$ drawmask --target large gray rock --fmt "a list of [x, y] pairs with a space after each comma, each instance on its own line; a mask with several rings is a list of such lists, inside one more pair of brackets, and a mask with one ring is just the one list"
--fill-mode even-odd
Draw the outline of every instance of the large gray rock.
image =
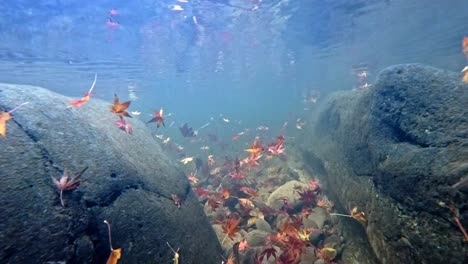
[[375, 85], [370, 90], [362, 92], [344, 92], [333, 95], [321, 106], [321, 111], [314, 117], [317, 127], [303, 140], [308, 141], [304, 149], [304, 157], [312, 161], [310, 169], [321, 173], [333, 200], [338, 201], [337, 206], [348, 212], [354, 205], [368, 214], [367, 235], [374, 251], [382, 263], [468, 263], [468, 249], [464, 243], [462, 234], [455, 224], [450, 210], [440, 204], [453, 205], [460, 209], [460, 218], [464, 226], [468, 227], [468, 198], [466, 190], [450, 188], [468, 173], [468, 85], [462, 83], [459, 74], [449, 72], [417, 64], [391, 66], [381, 72]]
[[[175, 249], [180, 247], [181, 263], [220, 263], [222, 251], [215, 234], [208, 222], [198, 201], [183, 174], [172, 161], [165, 156], [145, 125], [137, 120], [130, 120], [134, 130], [132, 135], [128, 135], [113, 124], [117, 119], [109, 110], [109, 104], [95, 99], [76, 109], [67, 109], [68, 98], [41, 88], [27, 86], [0, 84], [0, 108], [8, 110], [25, 101], [31, 102], [15, 113], [13, 119], [7, 122], [7, 137], [0, 140], [0, 234], [0, 263], [40, 263], [64, 261], [68, 263], [104, 263], [110, 253], [106, 225], [102, 222], [105, 218], [111, 223], [113, 246], [122, 248], [122, 263], [170, 263], [174, 255], [165, 243], [169, 242]], [[60, 177], [65, 169], [75, 174], [86, 166], [90, 167], [82, 176], [83, 183], [74, 191], [64, 193], [65, 209], [61, 206], [56, 188], [50, 177]], [[172, 193], [182, 198], [182, 207], [178, 210], [171, 198]]]

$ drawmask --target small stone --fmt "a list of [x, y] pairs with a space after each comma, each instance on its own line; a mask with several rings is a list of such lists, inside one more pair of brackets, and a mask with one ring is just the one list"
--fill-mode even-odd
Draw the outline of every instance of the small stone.
[[339, 249], [341, 244], [341, 240], [339, 236], [335, 235], [328, 236], [330, 237], [325, 238], [324, 243], [324, 247], [334, 248], [335, 249]]
[[272, 230], [270, 225], [266, 220], [262, 219], [258, 219], [255, 223], [257, 230], [260, 230], [268, 233], [272, 233]]
[[282, 198], [288, 198], [288, 201], [293, 207], [299, 204], [299, 195], [298, 195], [296, 190], [298, 187], [301, 188], [307, 188], [308, 186], [307, 184], [297, 181], [293, 180], [295, 181], [290, 181], [277, 188], [269, 197], [267, 202], [268, 206], [269, 206], [276, 210], [280, 210], [283, 205], [283, 201], [279, 199]]
[[303, 218], [308, 220], [306, 221], [303, 220], [305, 226], [307, 222], [307, 224], [312, 225], [311, 228], [313, 228], [312, 222], [311, 224], [310, 221], [315, 223], [318, 229], [322, 229], [327, 221], [329, 221], [329, 216], [326, 210], [322, 208], [316, 207], [318, 208], [314, 208], [312, 213], [305, 218]]
[[269, 234], [269, 233], [259, 230], [254, 230], [251, 232], [247, 233], [247, 236], [246, 234], [245, 238], [249, 246], [263, 246], [265, 243], [265, 239]]
[[325, 237], [322, 231], [318, 230], [313, 230], [309, 236], [309, 240], [312, 245], [317, 246], [319, 245], [321, 241], [323, 241]]
[[325, 261], [322, 259], [318, 259], [318, 260], [313, 263], [315, 264], [325, 264]]
[[301, 259], [300, 264], [307, 264], [314, 263], [317, 259], [315, 255], [315, 249], [312, 247], [306, 247], [301, 256]]

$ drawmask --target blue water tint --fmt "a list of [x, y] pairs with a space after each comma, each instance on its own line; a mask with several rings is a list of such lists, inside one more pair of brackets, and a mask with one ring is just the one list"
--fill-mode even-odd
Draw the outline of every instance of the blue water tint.
[[[99, 75], [96, 93], [98, 98], [110, 101], [115, 92], [123, 98], [138, 97], [131, 107], [148, 115], [153, 110], [163, 107], [169, 112], [174, 112], [182, 120], [202, 125], [211, 117], [223, 114], [251, 126], [267, 123], [279, 127], [292, 116], [303, 116], [306, 106], [303, 101], [310, 94], [326, 94], [330, 91], [356, 88], [359, 84], [352, 69], [364, 64], [370, 75], [368, 80], [370, 84], [380, 69], [395, 63], [422, 62], [458, 71], [464, 60], [460, 53], [460, 39], [467, 34], [468, 2], [463, 0], [444, 2], [439, 1], [367, 0], [354, 1], [290, 0], [194, 0], [183, 3], [175, 0], [97, 1], [47, 0], [29, 1], [5, 0], [0, 3], [2, 14], [0, 18], [0, 81], [43, 86], [69, 96], [80, 97], [90, 84], [96, 71]], [[182, 7], [184, 11], [174, 11], [174, 4]], [[114, 9], [118, 14], [109, 14]]]

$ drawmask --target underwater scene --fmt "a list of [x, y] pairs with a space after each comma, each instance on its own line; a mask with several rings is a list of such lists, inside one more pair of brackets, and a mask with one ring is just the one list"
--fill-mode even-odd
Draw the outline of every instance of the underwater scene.
[[468, 1], [381, 0], [1, 0], [0, 25], [0, 264], [73, 264], [78, 263], [143, 264], [468, 264]]

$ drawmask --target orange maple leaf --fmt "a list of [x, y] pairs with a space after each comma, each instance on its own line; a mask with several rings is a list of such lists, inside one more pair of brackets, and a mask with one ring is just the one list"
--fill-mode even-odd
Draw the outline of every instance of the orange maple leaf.
[[71, 103], [67, 108], [78, 107], [82, 105], [90, 100], [90, 97], [95, 86], [97, 78], [97, 74], [95, 74], [95, 78], [93, 83], [91, 87], [87, 93], [86, 92], [83, 98], [76, 100], [72, 100]]
[[11, 114], [15, 111], [19, 109], [23, 106], [29, 103], [30, 102], [26, 102], [24, 103], [23, 103], [11, 110], [7, 112], [0, 112], [0, 134], [2, 137], [6, 137], [6, 122], [12, 118], [12, 116]]
[[112, 245], [111, 236], [111, 228], [109, 222], [106, 220], [104, 220], [104, 222], [108, 227], [108, 231], [109, 241], [110, 245], [111, 253], [106, 263], [107, 264], [117, 264], [119, 259], [121, 258], [121, 248], [113, 249]]
[[120, 117], [122, 118], [123, 116], [130, 117], [131, 117], [127, 111], [126, 111], [130, 105], [131, 102], [129, 101], [122, 103], [120, 103], [119, 99], [115, 93], [114, 98], [114, 102], [112, 106], [111, 107], [111, 112], [116, 114]]
[[6, 137], [6, 122], [12, 118], [10, 113], [8, 112], [1, 112], [0, 115], [0, 134], [2, 137]]
[[241, 220], [239, 217], [239, 219], [231, 218], [232, 219], [228, 219], [222, 227], [223, 231], [226, 235], [222, 241], [221, 244], [224, 242], [227, 237], [229, 237], [232, 241], [233, 239], [233, 238], [239, 230], [239, 228], [238, 226]]

